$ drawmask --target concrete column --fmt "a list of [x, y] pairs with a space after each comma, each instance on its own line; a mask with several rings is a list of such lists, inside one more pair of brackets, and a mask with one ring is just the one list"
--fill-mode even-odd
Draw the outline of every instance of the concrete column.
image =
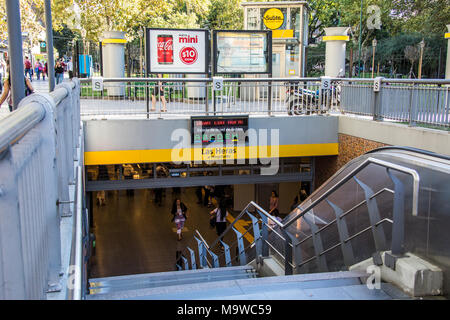
[[[203, 83], [199, 82], [188, 82], [186, 83], [187, 89], [187, 97], [190, 99], [204, 99], [206, 96], [206, 86], [204, 82]], [[187, 74], [186, 77], [189, 78], [206, 78], [206, 74]]]
[[341, 70], [345, 73], [346, 42], [350, 39], [347, 33], [350, 29], [347, 27], [334, 27], [330, 28], [324, 28], [326, 35], [323, 37], [323, 41], [326, 41], [326, 51], [325, 72], [325, 76], [336, 77], [340, 74]]
[[447, 27], [449, 32], [445, 34], [445, 37], [448, 41], [447, 55], [446, 66], [446, 70], [445, 77], [446, 79], [450, 79], [450, 24], [448, 24]]
[[[124, 32], [116, 31], [105, 31], [103, 35], [102, 46], [103, 76], [106, 78], [123, 78], [125, 75], [125, 56], [124, 49], [126, 42]], [[108, 92], [108, 96], [123, 96], [125, 93], [125, 83], [112, 83], [110, 84], [106, 83], [105, 86]]]

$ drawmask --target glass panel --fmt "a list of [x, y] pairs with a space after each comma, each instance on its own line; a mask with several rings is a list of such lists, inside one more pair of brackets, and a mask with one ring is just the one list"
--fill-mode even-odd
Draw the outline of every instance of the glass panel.
[[262, 17], [260, 13], [261, 9], [257, 8], [248, 8], [247, 11], [247, 29], [250, 30], [260, 30], [261, 26], [261, 17]]

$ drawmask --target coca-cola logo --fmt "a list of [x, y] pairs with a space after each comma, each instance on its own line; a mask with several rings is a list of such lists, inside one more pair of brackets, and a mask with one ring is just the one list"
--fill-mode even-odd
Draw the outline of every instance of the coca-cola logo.
[[166, 41], [160, 41], [157, 43], [157, 47], [158, 49], [167, 50], [172, 50], [173, 45], [173, 41], [174, 40], [170, 39]]

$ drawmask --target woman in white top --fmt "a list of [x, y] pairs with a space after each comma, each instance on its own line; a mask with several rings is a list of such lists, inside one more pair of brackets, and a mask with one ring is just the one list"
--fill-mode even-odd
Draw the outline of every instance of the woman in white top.
[[[217, 234], [220, 237], [225, 230], [226, 228], [226, 218], [228, 214], [224, 201], [221, 201], [221, 202], [218, 207], [210, 212], [211, 215], [215, 216], [215, 221], [216, 221], [215, 225]], [[219, 247], [223, 249], [223, 246], [219, 241]]]
[[187, 210], [188, 210], [184, 203], [182, 203], [180, 199], [176, 198], [173, 204], [171, 212], [173, 214], [173, 218], [172, 221], [174, 221], [176, 225], [177, 230], [178, 240], [179, 242], [182, 238], [182, 229], [184, 228], [184, 224], [187, 218]]

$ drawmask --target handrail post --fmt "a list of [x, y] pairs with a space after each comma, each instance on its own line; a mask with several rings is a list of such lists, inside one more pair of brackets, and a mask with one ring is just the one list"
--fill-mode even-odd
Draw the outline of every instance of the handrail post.
[[414, 93], [416, 88], [416, 84], [414, 82], [411, 88], [410, 87], [409, 104], [409, 126], [416, 126], [416, 115], [417, 117], [416, 103], [414, 103]]
[[191, 248], [187, 247], [188, 250], [190, 254], [191, 265], [191, 269], [193, 270], [197, 269], [197, 267], [195, 255], [194, 249], [193, 251]]
[[237, 250], [238, 248], [239, 262], [241, 266], [242, 266], [247, 264], [246, 260], [244, 243], [243, 242], [243, 237], [241, 233], [233, 227], [232, 229], [236, 234], [237, 241], [238, 245]]
[[262, 222], [261, 239], [262, 237], [262, 256], [264, 257], [268, 257], [269, 255], [269, 247], [267, 243], [268, 239], [268, 218], [266, 215], [259, 213], [259, 210], [257, 210], [261, 218]]
[[392, 238], [391, 251], [393, 255], [402, 255], [405, 253], [404, 242], [404, 226], [405, 214], [404, 209], [405, 205], [404, 201], [405, 199], [405, 195], [403, 183], [393, 174], [388, 167], [387, 172], [394, 184], [394, 191], [393, 218], [394, 223], [392, 230]]
[[373, 101], [372, 99], [373, 106], [372, 104], [373, 116], [373, 120], [376, 121], [381, 121], [382, 119], [382, 113], [381, 115], [382, 109], [382, 95], [383, 79], [382, 77], [378, 77], [374, 80]]
[[259, 219], [256, 218], [256, 217], [249, 213], [247, 213], [249, 217], [250, 217], [252, 221], [254, 237], [254, 241], [256, 249], [256, 259], [258, 262], [258, 259], [261, 255], [262, 257], [262, 250], [261, 235], [259, 227]]
[[293, 269], [291, 265], [293, 253], [293, 250], [291, 249], [292, 239], [285, 229], [282, 229], [282, 232], [285, 239], [285, 262], [284, 267], [285, 271], [285, 275], [292, 275], [293, 273]]

